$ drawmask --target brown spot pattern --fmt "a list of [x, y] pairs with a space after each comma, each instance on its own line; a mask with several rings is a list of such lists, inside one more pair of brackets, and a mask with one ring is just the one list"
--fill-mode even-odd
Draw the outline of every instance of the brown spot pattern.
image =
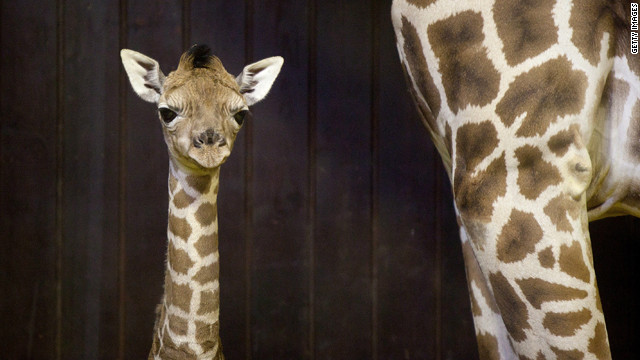
[[482, 315], [482, 310], [480, 306], [476, 297], [475, 292], [473, 288], [471, 288], [472, 281], [468, 280], [470, 298], [472, 315], [475, 317], [478, 317]]
[[209, 203], [203, 203], [198, 209], [195, 214], [195, 217], [202, 226], [207, 226], [213, 223], [216, 219], [217, 213], [216, 215], [216, 210], [215, 206]]
[[527, 299], [527, 301], [537, 309], [540, 309], [543, 302], [556, 301], [568, 301], [576, 299], [585, 299], [589, 294], [583, 290], [567, 287], [563, 285], [552, 283], [541, 279], [533, 278], [528, 278], [526, 279], [519, 279], [515, 281], [519, 286]]
[[610, 359], [611, 357], [610, 349], [608, 345], [607, 334], [606, 329], [604, 324], [598, 323], [595, 328], [595, 332], [594, 337], [590, 339], [588, 349], [591, 353], [595, 354], [598, 359]]
[[[219, 331], [219, 323], [210, 324], [199, 321], [196, 321], [195, 324], [196, 328], [195, 335], [197, 343], [202, 346], [204, 353], [214, 348], [217, 342]], [[216, 357], [213, 358], [216, 359]]]
[[436, 129], [434, 121], [437, 117], [439, 113], [441, 105], [440, 95], [428, 70], [427, 63], [424, 55], [423, 48], [416, 29], [404, 16], [402, 19], [402, 27], [401, 32], [404, 39], [404, 51], [410, 72], [421, 94], [427, 102], [431, 111], [432, 116], [426, 119], [430, 119], [429, 124], [432, 130]]
[[168, 316], [169, 320], [169, 326], [174, 333], [178, 335], [186, 335], [188, 331], [188, 321], [185, 319], [181, 317], [169, 314], [171, 315]]
[[165, 320], [166, 313], [165, 313], [163, 304], [159, 304], [156, 308], [156, 320], [154, 325], [153, 334], [153, 339], [151, 353], [158, 353], [160, 346], [160, 339], [158, 331], [158, 328], [164, 324]]
[[465, 226], [469, 239], [471, 239], [474, 245], [480, 250], [484, 251], [487, 240], [486, 233], [487, 228], [485, 224], [479, 221], [475, 221], [471, 219], [471, 220], [466, 222]]
[[580, 360], [584, 359], [584, 353], [578, 350], [562, 350], [552, 346], [551, 349], [556, 355], [558, 359], [569, 360]]
[[493, 203], [497, 198], [506, 194], [506, 184], [507, 172], [505, 158], [503, 153], [502, 156], [496, 159], [489, 165], [485, 171], [480, 171], [474, 176], [467, 172], [458, 170], [456, 165], [456, 169], [454, 179], [454, 195], [456, 204], [462, 216], [472, 220], [489, 221], [493, 212]]
[[[158, 356], [162, 359], [169, 359], [192, 360], [197, 360], [198, 358], [188, 346], [182, 345], [176, 348], [174, 344], [168, 344], [163, 342], [163, 345]], [[164, 338], [169, 338], [169, 336], [166, 332]]]
[[518, 161], [518, 178], [517, 182], [520, 188], [521, 193], [528, 199], [532, 200], [537, 198], [547, 187], [558, 184], [562, 179], [558, 170], [551, 164], [543, 160], [541, 151], [535, 147], [530, 145], [526, 145], [515, 150], [515, 154]]
[[523, 260], [529, 254], [535, 253], [535, 245], [542, 239], [543, 233], [542, 229], [532, 214], [513, 209], [511, 213], [508, 221], [502, 229], [497, 240], [497, 257], [503, 262], [509, 263]]
[[186, 219], [181, 218], [177, 217], [170, 213], [169, 218], [169, 230], [173, 235], [181, 238], [186, 241], [189, 237], [191, 235], [192, 229], [190, 225]]
[[186, 312], [189, 312], [190, 308], [190, 303], [193, 292], [188, 284], [181, 285], [169, 280], [165, 286], [166, 299], [168, 303], [177, 307]]
[[481, 333], [476, 335], [477, 343], [478, 347], [479, 359], [499, 359], [500, 355], [498, 347], [498, 342], [495, 336], [487, 333]]
[[586, 283], [590, 283], [590, 272], [584, 260], [580, 242], [574, 241], [571, 246], [562, 245], [560, 253], [559, 260], [560, 269], [569, 275], [585, 282]]
[[455, 113], [469, 105], [483, 106], [489, 103], [496, 97], [499, 87], [500, 75], [488, 57], [487, 50], [483, 44], [484, 36], [482, 29], [483, 25], [483, 20], [480, 14], [470, 11], [466, 11], [435, 23], [428, 27], [429, 41], [435, 54], [439, 60], [439, 71], [442, 75], [442, 79], [449, 107]]
[[189, 256], [188, 253], [181, 249], [177, 249], [171, 241], [169, 244], [169, 259], [168, 261], [172, 269], [177, 272], [183, 274], [187, 274], [189, 269], [194, 265], [194, 263]]
[[551, 247], [548, 247], [543, 250], [539, 252], [538, 257], [540, 263], [542, 267], [547, 268], [552, 268], [555, 264], [555, 258]]
[[557, 30], [552, 17], [552, 10], [555, 0], [497, 0], [494, 5], [493, 12], [498, 34], [503, 41], [503, 50], [508, 64], [512, 66], [541, 53], [557, 41]]
[[490, 275], [490, 282], [494, 292], [495, 298], [507, 330], [512, 338], [516, 341], [522, 341], [526, 339], [526, 334], [523, 330], [531, 328], [528, 322], [528, 313], [525, 305], [503, 274], [499, 272]]
[[[573, 30], [572, 41], [584, 56], [592, 65], [596, 65], [600, 57], [601, 44], [601, 40], [605, 32], [615, 35], [611, 8], [607, 1], [599, 0], [575, 0], [573, 3], [572, 11], [569, 23]], [[614, 56], [615, 49], [612, 45], [612, 40], [615, 39], [614, 35], [609, 38], [609, 47], [608, 56]]]
[[575, 125], [571, 125], [569, 129], [563, 130], [552, 136], [548, 142], [548, 147], [556, 156], [560, 157], [565, 155], [571, 145], [574, 144], [578, 147], [581, 147], [581, 143], [579, 140], [579, 131], [578, 126], [574, 124]]
[[[480, 316], [481, 312], [476, 299], [475, 296], [479, 295], [483, 297], [486, 303], [494, 313], [500, 313], [487, 286], [485, 278], [474, 254], [472, 246], [469, 242], [465, 242], [462, 246], [463, 253], [467, 276], [471, 294], [476, 303], [477, 312], [473, 314]], [[477, 295], [475, 291], [471, 291], [471, 283], [475, 283], [478, 289], [480, 289], [480, 293]]]
[[429, 5], [433, 4], [436, 0], [407, 0], [407, 2], [417, 7], [421, 8], [425, 8]]
[[219, 300], [215, 290], [206, 290], [202, 291], [200, 305], [198, 311], [198, 315], [205, 315], [213, 312], [219, 308]]
[[599, 290], [599, 289], [596, 285], [596, 306], [599, 312], [603, 313], [602, 305]]
[[168, 332], [164, 330], [162, 337], [162, 346], [159, 350], [158, 354], [161, 358], [174, 359], [181, 359], [185, 357], [185, 354], [178, 350], [177, 346], [172, 340]]
[[177, 187], [178, 181], [173, 175], [169, 177], [169, 188], [171, 193], [174, 193]]
[[577, 331], [591, 319], [592, 315], [588, 309], [583, 309], [577, 312], [561, 313], [549, 312], [545, 314], [545, 317], [543, 321], [543, 326], [550, 331], [554, 335], [566, 337], [575, 335]]
[[203, 285], [207, 283], [212, 282], [219, 278], [219, 270], [218, 266], [213, 266], [216, 264], [211, 264], [201, 268], [196, 274], [193, 279]]
[[192, 204], [195, 199], [187, 194], [183, 189], [178, 192], [178, 193], [174, 195], [173, 200], [174, 205], [179, 209], [182, 209], [187, 207]]
[[453, 157], [452, 146], [452, 131], [450, 126], [449, 123], [445, 123], [445, 136], [444, 141], [445, 139], [445, 145], [448, 152], [449, 157]]
[[413, 100], [416, 105], [422, 120], [424, 124], [427, 128], [430, 133], [435, 133], [436, 129], [436, 119], [434, 115], [426, 102], [424, 101], [423, 96], [419, 95], [414, 86], [411, 85], [412, 81], [407, 72], [406, 66], [403, 66], [402, 68], [405, 79], [409, 85], [408, 88], [410, 93]]
[[187, 176], [186, 180], [190, 187], [191, 187], [199, 193], [202, 194], [206, 194], [209, 192], [211, 180], [211, 176], [207, 175], [201, 176]]
[[511, 126], [517, 117], [526, 112], [521, 126], [516, 133], [519, 137], [527, 137], [544, 134], [550, 124], [555, 122], [558, 117], [579, 112], [583, 108], [585, 90], [587, 86], [587, 79], [584, 73], [572, 70], [571, 64], [566, 57], [561, 56], [532, 69], [528, 72], [517, 76], [505, 94], [496, 107], [496, 112], [505, 126]]
[[544, 207], [544, 212], [556, 227], [558, 231], [571, 232], [573, 231], [573, 227], [570, 222], [568, 216], [570, 216], [574, 219], [577, 219], [580, 210], [579, 203], [567, 195], [562, 194], [550, 200], [548, 204]]
[[471, 123], [463, 125], [458, 129], [456, 139], [456, 169], [460, 171], [472, 172], [479, 163], [493, 152], [499, 142], [497, 135], [497, 131], [494, 126], [488, 120], [480, 123]]
[[195, 244], [195, 247], [201, 257], [204, 257], [214, 253], [218, 247], [218, 238], [217, 231], [209, 235], [205, 235], [201, 236]]
[[154, 326], [154, 331], [165, 322], [166, 316], [166, 310], [164, 306], [164, 300], [163, 298], [163, 302], [156, 306], [156, 322]]

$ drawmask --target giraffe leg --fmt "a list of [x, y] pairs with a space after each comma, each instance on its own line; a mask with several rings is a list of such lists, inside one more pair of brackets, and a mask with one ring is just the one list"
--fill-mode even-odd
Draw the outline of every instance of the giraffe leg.
[[481, 123], [469, 123], [458, 128], [453, 183], [455, 201], [461, 227], [461, 233], [479, 349], [482, 359], [610, 359], [606, 330], [593, 268], [584, 190], [591, 179], [582, 172], [590, 172], [590, 161], [585, 149], [576, 144], [559, 160], [531, 145], [501, 147], [492, 141], [492, 131]]
[[463, 255], [465, 264], [473, 317], [476, 330], [476, 336], [480, 359], [516, 358], [516, 356], [509, 338], [501, 316], [500, 311], [495, 301], [470, 244], [468, 237], [463, 227], [461, 227], [460, 232], [462, 243]]
[[514, 352], [501, 316], [500, 311], [495, 301], [470, 244], [467, 234], [462, 226], [460, 233], [462, 242], [462, 246], [472, 310], [476, 331], [476, 337], [480, 359], [516, 358], [515, 352]]

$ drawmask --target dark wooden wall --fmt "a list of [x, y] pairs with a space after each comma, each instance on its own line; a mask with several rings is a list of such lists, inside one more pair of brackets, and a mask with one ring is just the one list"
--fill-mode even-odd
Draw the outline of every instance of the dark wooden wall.
[[[150, 346], [155, 304], [160, 300], [165, 250], [168, 160], [153, 106], [136, 98], [126, 81], [119, 59], [119, 49], [129, 47], [158, 59], [166, 73], [177, 64], [178, 55], [192, 43], [209, 43], [231, 73], [239, 73], [244, 64], [272, 55], [283, 55], [285, 66], [269, 97], [253, 109], [253, 116], [242, 131], [230, 160], [223, 167], [219, 200], [223, 345], [228, 359], [471, 359], [477, 357], [464, 273], [448, 181], [409, 98], [397, 55], [389, 15], [390, 0], [246, 0], [242, 1], [160, 0], [81, 1], [77, 0], [5, 0], [0, 2], [1, 33], [0, 168], [0, 359], [145, 359]], [[614, 355], [624, 358], [637, 353], [631, 346], [640, 329], [637, 307], [631, 296], [638, 284], [639, 221], [623, 218], [593, 226], [596, 260]]]

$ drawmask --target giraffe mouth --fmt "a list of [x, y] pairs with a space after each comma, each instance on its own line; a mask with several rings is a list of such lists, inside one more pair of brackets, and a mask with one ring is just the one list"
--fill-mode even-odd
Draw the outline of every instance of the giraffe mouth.
[[200, 147], [192, 146], [188, 153], [189, 158], [199, 167], [206, 169], [212, 169], [218, 167], [224, 163], [227, 159], [230, 154], [230, 149], [226, 146], [204, 147]]

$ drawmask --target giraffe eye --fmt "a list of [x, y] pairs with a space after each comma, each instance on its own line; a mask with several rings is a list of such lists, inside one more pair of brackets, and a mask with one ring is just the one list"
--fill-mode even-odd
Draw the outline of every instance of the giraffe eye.
[[161, 118], [165, 123], [169, 123], [177, 117], [177, 113], [167, 108], [162, 107], [158, 110]]
[[238, 112], [233, 116], [238, 125], [242, 125], [246, 116], [249, 111], [247, 110], [242, 110]]

